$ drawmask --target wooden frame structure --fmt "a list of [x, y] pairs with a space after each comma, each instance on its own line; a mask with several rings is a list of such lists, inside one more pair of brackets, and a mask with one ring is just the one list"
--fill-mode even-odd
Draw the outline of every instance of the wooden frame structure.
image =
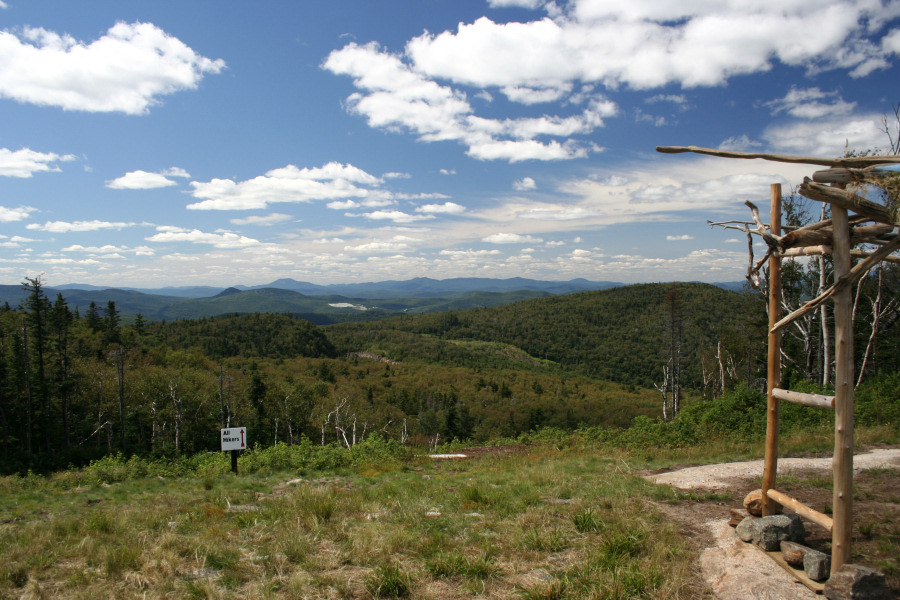
[[[686, 147], [656, 147], [662, 153], [696, 153], [728, 158], [755, 159], [830, 167], [804, 180], [798, 191], [806, 198], [831, 204], [831, 218], [781, 234], [781, 185], [771, 185], [771, 210], [769, 226], [762, 222], [755, 206], [748, 201], [753, 217], [753, 223], [709, 223], [746, 232], [750, 248], [750, 262], [747, 277], [756, 288], [760, 285], [759, 272], [767, 259], [769, 279], [767, 287], [769, 320], [767, 385], [767, 431], [762, 489], [764, 500], [763, 515], [778, 511], [778, 505], [788, 507], [802, 517], [827, 529], [832, 535], [831, 574], [850, 560], [852, 520], [854, 424], [853, 419], [854, 389], [853, 320], [851, 287], [881, 261], [900, 262], [900, 258], [892, 253], [900, 248], [900, 235], [897, 230], [900, 220], [897, 210], [871, 201], [846, 189], [849, 184], [879, 184], [879, 178], [900, 177], [900, 156], [873, 156], [832, 159], [723, 151], [690, 146]], [[775, 489], [777, 468], [780, 408], [781, 400], [835, 410], [835, 441], [833, 459], [833, 517], [823, 514]], [[784, 327], [830, 300], [834, 302], [835, 340], [835, 393], [834, 397], [800, 393], [781, 389], [781, 333]], [[780, 316], [782, 258], [818, 254], [833, 254], [833, 284], [817, 297], [784, 317]], [[751, 233], [761, 236], [768, 246], [766, 256], [757, 263], [753, 262]], [[852, 249], [859, 243], [875, 249], [869, 252]], [[856, 266], [852, 266], [852, 258], [861, 259]]]

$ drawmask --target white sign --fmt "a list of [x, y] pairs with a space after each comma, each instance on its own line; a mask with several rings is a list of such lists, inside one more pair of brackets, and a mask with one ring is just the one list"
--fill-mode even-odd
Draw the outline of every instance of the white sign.
[[233, 428], [225, 428], [221, 429], [221, 451], [238, 450], [243, 450], [247, 448], [246, 443], [246, 428], [240, 427]]

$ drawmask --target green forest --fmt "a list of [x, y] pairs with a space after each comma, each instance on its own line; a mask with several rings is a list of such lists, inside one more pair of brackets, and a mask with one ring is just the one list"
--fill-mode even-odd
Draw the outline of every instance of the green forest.
[[[166, 457], [218, 450], [220, 427], [247, 427], [252, 447], [301, 444], [351, 446], [374, 437], [430, 448], [452, 440], [484, 442], [546, 428], [621, 431], [633, 425], [669, 421], [682, 411], [697, 423], [730, 403], [748, 404], [765, 386], [765, 306], [758, 291], [732, 292], [702, 283], [645, 284], [526, 300], [494, 307], [436, 312], [320, 327], [291, 314], [260, 313], [153, 322], [139, 315], [126, 321], [112, 302], [72, 310], [61, 293], [49, 299], [39, 277], [22, 282], [26, 295], [20, 306], [0, 308], [0, 448], [5, 473], [43, 472], [86, 464], [107, 455]], [[871, 326], [876, 284], [884, 295], [896, 294], [897, 273], [887, 266], [877, 279], [870, 276], [858, 290], [856, 349], [865, 372], [859, 383], [895, 399], [900, 346], [895, 306]], [[786, 340], [786, 378], [813, 391], [823, 389], [820, 341], [790, 332]], [[814, 274], [799, 269], [787, 278], [789, 294], [802, 299]], [[663, 397], [679, 399], [664, 413]]]

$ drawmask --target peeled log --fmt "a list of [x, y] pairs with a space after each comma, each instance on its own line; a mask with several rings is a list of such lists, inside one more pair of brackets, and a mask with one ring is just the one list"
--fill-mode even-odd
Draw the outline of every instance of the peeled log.
[[831, 203], [847, 210], [851, 210], [872, 220], [897, 226], [897, 220], [888, 208], [845, 190], [813, 182], [807, 178], [798, 190], [801, 195], [814, 200]]

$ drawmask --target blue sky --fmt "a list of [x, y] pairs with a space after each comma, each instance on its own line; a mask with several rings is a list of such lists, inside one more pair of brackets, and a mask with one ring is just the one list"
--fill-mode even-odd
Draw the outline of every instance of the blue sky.
[[796, 0], [559, 0], [306, 0], [302, 2], [0, 0], [0, 283], [15, 284], [40, 274], [49, 286], [80, 282], [105, 286], [260, 285], [285, 277], [322, 284], [430, 277], [523, 277], [556, 280], [579, 278], [627, 282], [743, 279], [747, 243], [732, 232], [708, 228], [706, 220], [748, 219], [744, 199], [768, 205], [769, 184], [798, 185], [815, 167], [655, 153], [657, 145], [693, 145], [748, 151], [825, 156], [889, 145], [882, 118], [900, 101], [900, 2]]

